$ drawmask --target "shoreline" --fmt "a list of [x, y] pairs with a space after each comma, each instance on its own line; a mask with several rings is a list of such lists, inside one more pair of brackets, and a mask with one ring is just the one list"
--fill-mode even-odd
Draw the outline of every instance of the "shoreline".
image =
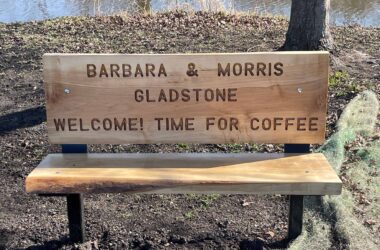
[[[60, 20], [74, 18], [91, 18], [118, 17], [125, 18], [129, 16], [139, 16], [143, 17], [150, 16], [157, 16], [162, 15], [168, 13], [185, 13], [188, 15], [195, 15], [200, 13], [219, 14], [227, 15], [232, 16], [250, 16], [262, 18], [270, 18], [281, 19], [287, 22], [289, 21], [290, 15], [289, 17], [285, 15], [269, 13], [260, 13], [252, 11], [241, 11], [211, 10], [213, 11], [203, 10], [184, 9], [178, 8], [180, 9], [172, 9], [144, 12], [132, 11], [134, 12], [125, 11], [121, 11], [109, 14], [80, 15], [73, 15], [52, 17], [43, 19], [39, 19], [23, 21], [3, 22], [0, 21], [0, 25], [26, 24], [29, 23], [38, 23], [47, 21]], [[370, 25], [364, 25], [359, 22], [352, 21], [344, 24], [337, 24], [330, 22], [330, 28], [339, 27], [353, 27], [358, 26], [364, 28], [376, 29], [380, 29], [380, 22], [378, 26]], [[330, 18], [331, 20], [331, 13]]]

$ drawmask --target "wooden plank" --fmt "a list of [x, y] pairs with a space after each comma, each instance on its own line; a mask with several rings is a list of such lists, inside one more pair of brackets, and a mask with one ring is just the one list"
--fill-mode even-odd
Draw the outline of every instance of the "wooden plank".
[[64, 144], [79, 143], [83, 144], [100, 143], [220, 143], [243, 142], [276, 143], [321, 143], [325, 140], [326, 106], [329, 56], [327, 52], [262, 52], [258, 53], [143, 55], [128, 55], [114, 54], [106, 55], [84, 54], [44, 54], [44, 77], [46, 88], [48, 133], [51, 142]]
[[341, 190], [341, 181], [322, 154], [293, 155], [275, 154], [49, 154], [40, 164], [26, 179], [26, 191], [32, 193], [79, 193], [123, 192], [186, 193], [216, 193], [295, 194], [314, 195], [339, 194]]

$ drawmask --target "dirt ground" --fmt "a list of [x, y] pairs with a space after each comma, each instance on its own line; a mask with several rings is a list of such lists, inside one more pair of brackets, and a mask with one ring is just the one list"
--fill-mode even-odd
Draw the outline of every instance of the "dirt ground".
[[[41, 56], [46, 52], [115, 53], [168, 53], [191, 52], [238, 52], [271, 51], [278, 49], [284, 41], [287, 23], [284, 19], [249, 16], [235, 16], [223, 14], [173, 12], [151, 16], [74, 17], [35, 22], [8, 24], [0, 24], [0, 190], [0, 249], [48, 249], [135, 248], [139, 249], [174, 248], [183, 249], [204, 248], [223, 248], [260, 249], [281, 247], [281, 240], [285, 238], [287, 227], [288, 199], [283, 196], [226, 195], [142, 195], [106, 194], [85, 196], [85, 212], [88, 243], [77, 245], [69, 243], [67, 237], [68, 232], [65, 199], [61, 197], [42, 197], [26, 194], [24, 190], [24, 179], [48, 152], [59, 152], [60, 146], [48, 144], [46, 130]], [[380, 98], [380, 28], [346, 27], [331, 27], [336, 49], [332, 53], [328, 116], [328, 137], [335, 129], [335, 124], [347, 102], [360, 91], [371, 88]], [[261, 151], [270, 152], [281, 151], [281, 145], [234, 144], [222, 145], [116, 145], [90, 146], [90, 152], [248, 152]]]

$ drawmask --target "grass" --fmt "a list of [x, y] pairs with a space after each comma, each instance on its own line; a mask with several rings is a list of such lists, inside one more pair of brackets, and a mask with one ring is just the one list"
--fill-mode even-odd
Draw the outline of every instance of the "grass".
[[228, 144], [226, 145], [228, 149], [229, 152], [235, 153], [242, 152], [244, 148], [244, 145], [242, 144], [234, 143], [232, 144]]
[[207, 209], [208, 208], [218, 199], [220, 198], [220, 195], [218, 194], [208, 194], [210, 195], [205, 195], [200, 199], [201, 203], [201, 208]]
[[306, 210], [304, 215], [307, 220], [307, 222], [301, 235], [293, 242], [290, 249], [304, 250], [302, 249], [330, 249], [332, 245], [332, 242], [328, 240], [331, 235], [331, 227], [329, 223], [325, 221], [325, 220], [319, 213], [309, 209]]
[[195, 211], [189, 211], [184, 214], [184, 218], [189, 220], [193, 218], [195, 215]]
[[328, 85], [330, 89], [331, 90], [335, 90], [337, 96], [342, 96], [346, 94], [347, 93], [356, 93], [360, 92], [361, 88], [360, 86], [350, 79], [348, 73], [343, 71], [337, 71], [332, 73], [329, 77]]
[[335, 72], [329, 76], [329, 80], [328, 84], [330, 88], [334, 88], [338, 86], [347, 81], [348, 81], [348, 76], [347, 72], [337, 71]]
[[199, 201], [201, 210], [202, 209], [206, 209], [210, 207], [214, 202], [220, 198], [220, 194], [209, 194], [205, 195], [193, 194], [187, 194], [186, 197], [188, 199], [194, 201], [194, 200]]
[[362, 249], [363, 245], [367, 249], [372, 249], [374, 250], [379, 248], [374, 241], [369, 231], [354, 214], [355, 203], [354, 199], [352, 195], [348, 190], [344, 188], [342, 194], [339, 196], [333, 196], [324, 198], [323, 201], [324, 201], [323, 205], [326, 214], [330, 215], [331, 220], [335, 221], [334, 228], [335, 231], [342, 248], [355, 249]]
[[353, 183], [353, 187], [359, 190], [359, 197], [355, 197], [359, 202], [369, 203], [364, 212], [368, 218], [366, 223], [370, 226], [372, 225], [371, 221], [380, 222], [380, 141], [375, 141], [364, 147], [359, 148], [356, 154], [358, 158], [356, 162], [349, 164], [348, 167], [347, 175]]
[[[354, 195], [345, 187], [340, 196], [326, 196], [322, 198], [322, 203], [315, 199], [309, 197], [306, 201], [306, 210], [304, 222], [304, 231], [300, 237], [290, 245], [290, 249], [329, 249], [334, 242], [340, 244], [337, 248], [362, 249], [365, 245], [365, 249], [379, 249], [369, 230], [354, 213], [356, 205]], [[370, 136], [373, 132], [376, 125], [379, 108], [379, 103], [374, 92], [366, 91], [357, 96], [347, 105], [338, 122], [338, 130], [318, 151], [324, 153], [327, 158], [338, 174], [342, 172], [342, 165], [345, 159], [346, 151], [345, 146], [354, 141], [359, 136]], [[348, 173], [354, 183], [362, 187], [366, 195], [374, 199], [373, 215], [379, 216], [378, 210], [379, 185], [378, 174], [373, 175], [371, 174], [374, 169], [378, 170], [379, 158], [379, 142], [365, 146], [357, 152], [361, 157], [352, 167]], [[314, 210], [320, 207], [322, 209], [318, 211]]]
[[181, 143], [177, 144], [177, 147], [182, 150], [188, 150], [189, 149], [189, 145], [184, 143]]
[[194, 209], [184, 213], [184, 218], [187, 219], [192, 219], [198, 215], [198, 213], [206, 211], [214, 202], [220, 198], [220, 194], [209, 194], [205, 195], [193, 194], [188, 194], [185, 196], [188, 200], [192, 201], [196, 200], [199, 205], [199, 206], [194, 208]]

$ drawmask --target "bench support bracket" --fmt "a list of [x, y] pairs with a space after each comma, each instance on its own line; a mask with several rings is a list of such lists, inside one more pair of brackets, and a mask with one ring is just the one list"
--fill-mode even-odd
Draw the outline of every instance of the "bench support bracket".
[[[303, 205], [304, 195], [289, 195], [290, 202], [289, 207], [288, 230], [287, 240], [290, 242], [298, 237], [302, 233], [303, 219]], [[285, 144], [285, 153], [310, 153], [310, 144]]]
[[[82, 194], [67, 194], [67, 201], [68, 217], [69, 229], [70, 239], [72, 242], [76, 242], [81, 243], [85, 241], [84, 213], [83, 196]], [[87, 153], [87, 144], [62, 144], [62, 153]]]

